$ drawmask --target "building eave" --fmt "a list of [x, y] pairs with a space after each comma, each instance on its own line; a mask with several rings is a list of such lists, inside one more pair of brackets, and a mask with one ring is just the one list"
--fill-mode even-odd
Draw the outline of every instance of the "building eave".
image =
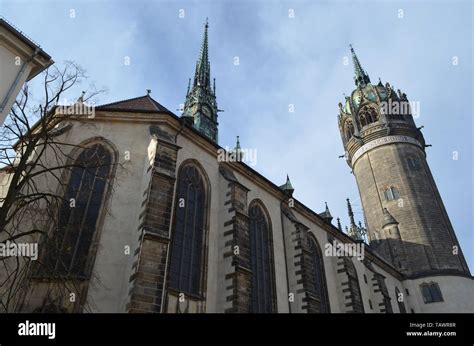
[[31, 64], [32, 68], [26, 80], [29, 81], [54, 63], [51, 56], [44, 51], [40, 46], [2, 17], [0, 17], [0, 41], [11, 50], [23, 57], [23, 59], [30, 59], [29, 64]]

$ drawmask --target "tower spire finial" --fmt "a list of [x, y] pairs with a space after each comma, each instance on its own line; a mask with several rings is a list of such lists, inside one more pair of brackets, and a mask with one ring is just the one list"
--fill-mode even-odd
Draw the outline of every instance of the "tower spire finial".
[[351, 51], [355, 74], [354, 79], [356, 86], [361, 87], [366, 85], [366, 84], [370, 83], [370, 79], [368, 75], [364, 70], [361, 65], [357, 56], [353, 48], [352, 44], [348, 45], [350, 46]]
[[204, 87], [205, 89], [210, 90], [211, 85], [210, 84], [210, 65], [208, 51], [208, 29], [209, 25], [206, 17], [206, 21], [204, 27], [204, 34], [199, 57], [197, 62], [195, 75], [194, 82], [194, 86], [199, 85]]

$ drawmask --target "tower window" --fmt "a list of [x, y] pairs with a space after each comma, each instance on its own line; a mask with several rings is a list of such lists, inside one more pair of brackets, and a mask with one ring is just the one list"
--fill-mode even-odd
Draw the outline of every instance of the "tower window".
[[373, 309], [372, 301], [369, 299], [368, 303], [369, 301], [369, 306], [372, 311]]
[[415, 171], [419, 169], [420, 165], [419, 166], [419, 162], [416, 158], [412, 157], [408, 157], [410, 158], [407, 158], [407, 162], [409, 169]]
[[399, 191], [394, 187], [389, 187], [389, 188], [385, 190], [384, 194], [387, 201], [396, 200], [401, 197], [400, 196]]
[[359, 113], [359, 117], [360, 123], [362, 127], [368, 125], [377, 121], [378, 119], [378, 113], [373, 107], [367, 106], [363, 108], [362, 108]]
[[440, 289], [438, 283], [434, 282], [429, 282], [431, 283], [422, 283], [420, 286], [421, 291], [423, 296], [423, 299], [425, 304], [437, 302], [442, 302], [443, 300], [442, 294]]

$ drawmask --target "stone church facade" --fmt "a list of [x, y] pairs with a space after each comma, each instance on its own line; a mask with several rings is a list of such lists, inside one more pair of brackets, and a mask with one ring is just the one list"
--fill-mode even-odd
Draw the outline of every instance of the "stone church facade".
[[[62, 141], [99, 151], [112, 163], [104, 175], [111, 183], [101, 188], [93, 217], [93, 233], [70, 232], [67, 239], [86, 244], [86, 260], [82, 260], [81, 281], [76, 290], [79, 299], [72, 304], [67, 297], [55, 297], [49, 293], [55, 281], [46, 277], [31, 277], [18, 311], [45, 311], [45, 307], [55, 305], [56, 310], [73, 312], [170, 313], [232, 312], [243, 313], [377, 313], [474, 312], [474, 282], [425, 159], [424, 140], [410, 113], [390, 114], [381, 111], [383, 101], [406, 101], [406, 94], [395, 93], [389, 84], [372, 85], [353, 50], [357, 89], [340, 106], [339, 124], [348, 162], [356, 177], [366, 217], [366, 227], [356, 224], [348, 201], [351, 224], [347, 232], [333, 222], [328, 208], [322, 213], [315, 212], [292, 197], [293, 189], [289, 177], [284, 185], [276, 185], [243, 162], [239, 142], [232, 153], [237, 160], [219, 160], [218, 119], [215, 85], [211, 80], [208, 53], [208, 27], [207, 23], [194, 79], [190, 81], [182, 116], [175, 115], [148, 95], [96, 107], [94, 117], [71, 123], [60, 136]], [[88, 205], [75, 213], [89, 214]], [[72, 155], [79, 160], [84, 158], [79, 150]]]

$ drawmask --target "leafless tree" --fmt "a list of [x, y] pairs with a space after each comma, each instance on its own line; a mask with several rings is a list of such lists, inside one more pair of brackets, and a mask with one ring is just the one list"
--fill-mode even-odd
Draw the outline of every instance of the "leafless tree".
[[[25, 310], [24, 301], [34, 288], [40, 277], [49, 278], [42, 287], [44, 299], [42, 305], [42, 311], [49, 311], [55, 300], [63, 300], [73, 292], [80, 296], [84, 280], [70, 275], [68, 271], [61, 269], [61, 256], [56, 256], [56, 263], [49, 260], [63, 246], [55, 235], [60, 227], [60, 215], [70, 202], [67, 196], [68, 178], [79, 165], [72, 155], [82, 148], [63, 139], [72, 122], [86, 122], [91, 116], [90, 102], [100, 93], [104, 91], [94, 89], [85, 93], [72, 105], [61, 105], [66, 96], [72, 93], [80, 84], [85, 82], [87, 78], [83, 69], [73, 62], [66, 62], [60, 67], [53, 65], [43, 73], [42, 88], [42, 96], [38, 105], [27, 84], [22, 90], [0, 131], [0, 244], [39, 243], [39, 258], [34, 261], [24, 256], [8, 256], [0, 257], [0, 311], [13, 312]], [[95, 172], [92, 168], [107, 164], [97, 154], [91, 153], [91, 160], [80, 167]], [[72, 307], [68, 311], [77, 311], [80, 302]]]

